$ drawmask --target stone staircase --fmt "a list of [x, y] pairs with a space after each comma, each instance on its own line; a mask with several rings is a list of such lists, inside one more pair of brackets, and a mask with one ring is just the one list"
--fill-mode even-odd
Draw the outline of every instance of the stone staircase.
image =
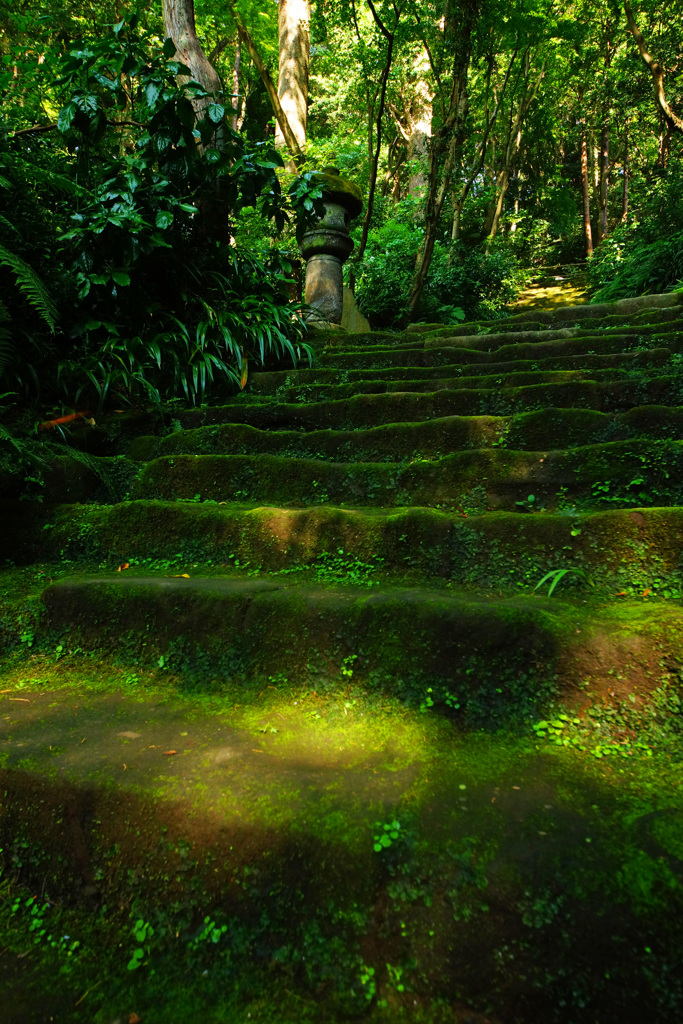
[[[247, 391], [222, 405], [178, 411], [172, 434], [136, 436], [126, 450], [130, 498], [112, 504], [44, 506], [29, 523], [20, 509], [25, 550], [131, 566], [127, 572], [64, 579], [45, 590], [42, 597], [51, 629], [78, 629], [91, 643], [116, 645], [124, 631], [135, 654], [188, 666], [201, 663], [211, 677], [227, 664], [246, 679], [280, 670], [301, 678], [335, 676], [346, 658], [354, 656], [356, 681], [380, 680], [392, 692], [413, 701], [429, 684], [438, 701], [457, 691], [463, 719], [481, 722], [513, 717], [559, 687], [564, 696], [588, 673], [595, 689], [609, 684], [616, 664], [633, 686], [653, 686], [662, 650], [661, 626], [679, 622], [680, 558], [683, 539], [683, 308], [676, 294], [621, 301], [613, 305], [566, 307], [544, 314], [536, 309], [499, 322], [452, 327], [416, 325], [403, 335], [323, 333], [314, 340], [318, 353], [314, 368], [253, 373]], [[140, 574], [153, 561], [192, 562], [187, 578]], [[550, 600], [533, 589], [547, 572], [574, 569]], [[624, 639], [623, 598], [649, 596], [629, 606], [628, 638]]]
[[[641, 297], [608, 305], [535, 309], [500, 321], [451, 327], [415, 324], [403, 334], [321, 332], [313, 336], [314, 367], [252, 372], [246, 391], [214, 406], [110, 418], [101, 435], [100, 473], [111, 493], [84, 463], [55, 465], [46, 478], [42, 505], [6, 499], [0, 556], [13, 561], [18, 590], [4, 600], [4, 646], [28, 635], [38, 646], [176, 679], [176, 685], [211, 694], [228, 682], [250, 692], [294, 685], [315, 697], [341, 684], [383, 699], [399, 699], [408, 716], [438, 710], [460, 729], [526, 728], [559, 703], [572, 715], [625, 698], [645, 702], [683, 663], [683, 295]], [[508, 1020], [566, 1020], [542, 1000]], [[606, 1003], [602, 1020], [630, 1019], [618, 1002]]]

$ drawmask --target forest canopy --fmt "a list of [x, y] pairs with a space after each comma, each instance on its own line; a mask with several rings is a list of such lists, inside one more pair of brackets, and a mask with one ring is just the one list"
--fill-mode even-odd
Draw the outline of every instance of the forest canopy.
[[320, 210], [320, 190], [310, 172], [332, 164], [361, 187], [366, 204], [353, 229], [356, 250], [346, 266], [347, 279], [374, 327], [399, 328], [411, 319], [445, 322], [496, 317], [513, 298], [532, 267], [586, 265], [599, 300], [680, 287], [683, 276], [683, 11], [673, 1], [639, 3], [464, 0], [395, 3], [388, 0], [281, 0], [264, 7], [245, 1], [165, 0], [163, 5], [52, 2], [39, 8], [0, 5], [2, 120], [0, 137], [0, 364], [5, 399], [103, 407], [108, 401], [160, 400], [174, 396], [201, 403], [217, 385], [243, 386], [249, 361], [306, 355], [296, 294], [301, 271], [294, 227]]

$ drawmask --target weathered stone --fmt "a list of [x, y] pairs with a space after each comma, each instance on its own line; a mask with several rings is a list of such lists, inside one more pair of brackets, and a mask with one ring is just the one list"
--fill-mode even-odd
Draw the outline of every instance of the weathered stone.
[[370, 325], [368, 320], [360, 311], [357, 306], [354, 294], [349, 288], [343, 287], [343, 308], [341, 325], [350, 333], [357, 334], [364, 334], [370, 331]]
[[301, 255], [307, 260], [305, 300], [316, 311], [307, 318], [341, 325], [343, 312], [343, 264], [353, 249], [353, 242], [349, 235], [350, 222], [362, 209], [361, 193], [359, 188], [341, 177], [335, 168], [327, 168], [317, 176], [324, 188], [323, 195], [325, 213], [318, 223], [299, 238]]

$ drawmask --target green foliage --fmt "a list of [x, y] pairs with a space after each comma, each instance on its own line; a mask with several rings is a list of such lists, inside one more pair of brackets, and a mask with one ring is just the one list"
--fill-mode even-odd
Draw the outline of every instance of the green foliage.
[[[1, 186], [22, 176], [50, 188], [46, 195], [56, 212], [40, 242], [65, 269], [60, 323], [72, 340], [60, 335], [55, 344], [40, 346], [31, 365], [25, 351], [19, 355], [0, 330], [0, 362], [25, 389], [48, 385], [52, 392], [84, 405], [178, 396], [193, 402], [203, 402], [211, 390], [241, 387], [246, 379], [246, 362], [307, 356], [298, 308], [290, 303], [288, 287], [291, 265], [287, 255], [268, 244], [260, 250], [235, 245], [235, 223], [240, 211], [258, 207], [259, 216], [280, 232], [295, 214], [304, 223], [319, 206], [319, 189], [305, 173], [284, 193], [276, 174], [283, 161], [269, 142], [250, 141], [230, 128], [224, 107], [194, 82], [177, 80], [186, 69], [175, 58], [172, 43], [159, 48], [155, 36], [142, 30], [135, 16], [127, 16], [106, 33], [53, 46], [44, 68], [45, 83], [61, 100], [56, 133], [41, 138], [43, 165], [34, 158], [33, 146], [24, 156], [14, 147], [3, 156]], [[24, 297], [52, 331], [57, 324], [57, 310], [35, 268], [14, 243], [2, 244], [2, 231], [22, 237], [30, 219], [22, 207], [23, 224], [0, 216], [0, 262], [10, 269]], [[44, 165], [46, 156], [61, 172]]]
[[553, 570], [547, 573], [531, 591], [535, 592], [547, 583], [549, 583], [548, 596], [552, 596], [553, 592], [562, 580], [569, 574], [580, 577], [592, 585], [590, 578], [585, 572], [575, 567], [565, 568]]
[[373, 848], [375, 852], [380, 853], [392, 847], [392, 845], [398, 843], [403, 837], [400, 823], [395, 819], [387, 823], [376, 822], [375, 826], [378, 831], [373, 837], [374, 841]]
[[[461, 242], [448, 245], [437, 243], [418, 311], [418, 319], [426, 322], [457, 323], [465, 319], [489, 319], [503, 315], [506, 303], [514, 299], [518, 286], [518, 270], [515, 256], [499, 248], [488, 255]], [[375, 328], [397, 328], [405, 325], [408, 318], [407, 301], [422, 233], [418, 228], [395, 221], [390, 221], [370, 234], [367, 251], [361, 265], [356, 268], [357, 277], [356, 296], [360, 308]]]
[[31, 306], [34, 308], [53, 332], [56, 326], [57, 312], [53, 299], [36, 273], [22, 258], [0, 244], [0, 264], [10, 269], [14, 276], [18, 287]]
[[683, 286], [683, 171], [675, 164], [668, 173], [653, 176], [645, 191], [638, 219], [618, 227], [595, 251], [588, 267], [591, 280], [598, 288], [592, 301], [610, 301], [642, 294], [662, 292]]

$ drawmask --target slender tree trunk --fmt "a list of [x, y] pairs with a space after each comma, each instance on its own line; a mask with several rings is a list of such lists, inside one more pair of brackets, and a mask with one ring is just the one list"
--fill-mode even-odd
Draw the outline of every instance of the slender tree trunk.
[[521, 146], [523, 126], [528, 113], [536, 97], [545, 74], [545, 61], [542, 66], [535, 82], [531, 84], [530, 48], [528, 46], [523, 57], [522, 70], [524, 85], [524, 91], [520, 99], [514, 119], [512, 121], [512, 109], [510, 116], [510, 125], [503, 155], [503, 165], [496, 179], [497, 198], [495, 203], [491, 204], [487, 215], [484, 234], [487, 238], [486, 251], [488, 252], [498, 229], [502, 214], [504, 201], [510, 182], [513, 164]]
[[447, 105], [442, 94], [442, 123], [432, 137], [429, 154], [425, 214], [425, 231], [418, 257], [409, 302], [410, 316], [416, 314], [432, 258], [445, 199], [450, 189], [452, 175], [456, 162], [460, 161], [464, 142], [469, 104], [467, 84], [475, 26], [479, 17], [480, 0], [463, 0], [458, 4], [448, 2], [444, 20], [444, 37], [455, 46]]
[[493, 208], [491, 220], [487, 233], [487, 240], [486, 251], [488, 252], [497, 233], [499, 226], [502, 213], [505, 196], [509, 187], [510, 179], [510, 168], [508, 165], [502, 172], [498, 182], [498, 197], [494, 208]]
[[[387, 43], [386, 57], [381, 76], [378, 103], [376, 110], [375, 143], [374, 150], [370, 141], [370, 171], [366, 208], [361, 237], [356, 257], [358, 261], [362, 260], [367, 244], [369, 229], [373, 212], [377, 181], [378, 168], [382, 139], [382, 124], [384, 115], [388, 80], [392, 65], [395, 32], [401, 12], [396, 9], [394, 29], [390, 31], [383, 25], [376, 12], [371, 0], [368, 0], [375, 21]], [[370, 140], [372, 139], [372, 127], [370, 123]]]
[[211, 98], [206, 99], [192, 100], [195, 111], [199, 117], [207, 105], [222, 95], [222, 86], [219, 76], [205, 54], [199, 42], [196, 32], [193, 0], [163, 0], [164, 33], [167, 38], [171, 38], [175, 46], [178, 59], [190, 69], [193, 78], [211, 94]]
[[668, 165], [669, 154], [672, 135], [671, 129], [664, 123], [661, 130], [659, 140], [657, 166], [665, 169]]
[[625, 131], [623, 165], [622, 163], [623, 175], [622, 211], [620, 220], [622, 224], [626, 222], [628, 217], [629, 201], [629, 176], [630, 172], [629, 155], [628, 124]]
[[[589, 257], [593, 254], [593, 245], [590, 206], [590, 189], [588, 159], [588, 149], [585, 126], [585, 122], [582, 117], [581, 140], [581, 174], [583, 227], [586, 246], [586, 256]], [[580, 103], [582, 100], [582, 96], [580, 96]]]
[[243, 122], [242, 101], [239, 87], [240, 83], [239, 80], [241, 60], [241, 41], [238, 34], [236, 42], [235, 56], [234, 60], [232, 76], [232, 86], [233, 90], [232, 105], [234, 112], [231, 119], [231, 125], [234, 131], [239, 131]]
[[417, 310], [431, 262], [437, 237], [438, 226], [445, 199], [450, 187], [452, 173], [464, 142], [465, 125], [468, 109], [468, 98], [465, 79], [463, 80], [460, 93], [459, 113], [446, 154], [439, 184], [439, 158], [443, 152], [443, 146], [432, 146], [430, 154], [430, 174], [427, 201], [425, 232], [409, 301], [410, 314], [414, 315]]
[[[467, 178], [462, 185], [459, 194], [452, 192], [452, 199], [453, 217], [451, 231], [451, 237], [454, 242], [460, 236], [462, 217], [465, 201], [474, 182], [483, 169], [489, 142], [489, 136], [496, 122], [507, 87], [518, 50], [514, 49], [504, 79], [500, 88], [494, 87], [495, 106], [492, 113], [489, 117], [488, 106], [488, 86], [487, 90], [486, 113], [486, 125], [483, 136], [478, 145], [472, 165]], [[493, 60], [492, 56], [489, 63], [489, 79], [490, 79]]]
[[[299, 148], [303, 153], [306, 147], [310, 36], [310, 0], [279, 0], [278, 18], [279, 38], [278, 98]], [[275, 143], [278, 148], [285, 148], [286, 142], [279, 122], [276, 126]]]
[[610, 132], [609, 123], [606, 119], [603, 123], [601, 131], [599, 157], [599, 194], [598, 217], [597, 244], [601, 243], [608, 235], [608, 196], [609, 174], [609, 150]]
[[235, 7], [234, 0], [228, 0], [228, 7], [236, 25], [241, 42], [245, 45], [251, 59], [259, 74], [271, 104], [278, 125], [283, 135], [286, 145], [296, 164], [303, 162], [303, 154], [279, 98], [278, 92], [267, 68], [247, 28]]
[[510, 224], [509, 233], [512, 234], [516, 233], [519, 216], [519, 199], [515, 197], [514, 206], [514, 218]]

